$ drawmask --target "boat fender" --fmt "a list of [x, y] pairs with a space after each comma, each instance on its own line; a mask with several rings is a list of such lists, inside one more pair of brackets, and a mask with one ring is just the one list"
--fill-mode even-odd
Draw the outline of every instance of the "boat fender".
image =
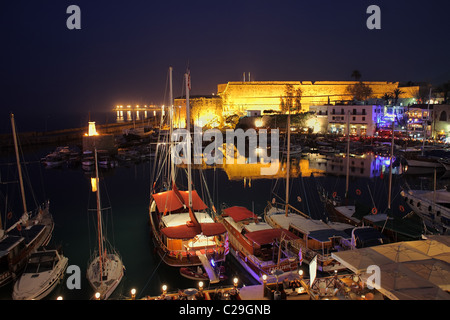
[[376, 213], [377, 215], [377, 211], [378, 212], [376, 207], [373, 207], [371, 211], [371, 213], [375, 215]]

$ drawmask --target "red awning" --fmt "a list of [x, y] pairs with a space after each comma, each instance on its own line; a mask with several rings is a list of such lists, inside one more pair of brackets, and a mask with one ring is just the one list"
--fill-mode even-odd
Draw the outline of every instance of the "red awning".
[[[175, 211], [179, 209], [188, 204], [189, 200], [189, 196], [188, 191], [180, 191], [170, 190], [163, 192], [157, 193], [152, 195], [156, 203], [159, 212], [170, 212]], [[202, 200], [195, 190], [192, 191], [193, 210], [203, 210], [207, 208], [207, 207]]]
[[200, 229], [193, 226], [184, 225], [180, 225], [178, 226], [168, 227], [161, 229], [162, 233], [169, 238], [174, 239], [189, 239], [193, 238], [201, 232]]
[[[207, 208], [207, 207], [198, 194], [194, 189], [192, 192], [192, 206], [193, 210], [203, 210]], [[184, 204], [188, 205], [189, 201], [189, 191], [179, 191], [183, 199]]]
[[201, 227], [203, 235], [208, 236], [213, 236], [222, 234], [226, 232], [226, 230], [224, 226], [220, 223], [201, 223]]
[[239, 206], [235, 206], [233, 207], [227, 208], [223, 210], [225, 214], [233, 218], [234, 221], [237, 222], [250, 218], [257, 218], [257, 216], [251, 211], [244, 207]]
[[250, 232], [245, 233], [245, 236], [252, 241], [258, 244], [258, 245], [262, 245], [271, 243], [276, 239], [280, 239], [283, 232], [285, 235], [285, 239], [287, 240], [291, 240], [300, 239], [299, 237], [295, 235], [291, 232], [285, 229], [281, 229], [275, 228], [277, 229], [267, 229]]
[[181, 200], [173, 190], [157, 193], [152, 195], [156, 203], [159, 212], [169, 212], [177, 210], [183, 207], [182, 198]]

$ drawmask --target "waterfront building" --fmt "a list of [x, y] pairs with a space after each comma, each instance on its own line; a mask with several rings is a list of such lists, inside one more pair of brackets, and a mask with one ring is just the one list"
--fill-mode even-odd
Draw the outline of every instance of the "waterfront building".
[[406, 114], [408, 118], [407, 124], [407, 129], [409, 137], [416, 139], [423, 139], [425, 133], [427, 137], [431, 137], [432, 131], [432, 127], [431, 122], [433, 118], [433, 111], [434, 105], [421, 104], [417, 104], [408, 107]]
[[350, 124], [350, 135], [365, 136], [373, 136], [377, 129], [377, 124], [380, 123], [384, 115], [383, 110], [383, 106], [375, 105], [336, 105], [334, 106], [328, 106], [328, 132], [335, 134], [347, 134], [347, 125]]
[[437, 139], [450, 137], [450, 105], [446, 104], [442, 105], [433, 105], [433, 121], [432, 126], [433, 136]]

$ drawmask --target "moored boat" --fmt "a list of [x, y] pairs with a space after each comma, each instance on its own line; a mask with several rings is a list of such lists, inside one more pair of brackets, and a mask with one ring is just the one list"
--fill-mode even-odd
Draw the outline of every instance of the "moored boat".
[[262, 220], [252, 212], [244, 207], [235, 206], [229, 208], [223, 209], [222, 216], [222, 222], [228, 232], [229, 246], [229, 250], [237, 260], [249, 273], [257, 282], [262, 282], [262, 276], [265, 275], [271, 277], [277, 269], [285, 272], [297, 271], [301, 260], [300, 256], [292, 247], [298, 247], [299, 237], [286, 229], [278, 228], [274, 228]]
[[115, 290], [121, 281], [124, 275], [125, 267], [119, 254], [115, 249], [108, 241], [104, 232], [104, 225], [102, 215], [102, 205], [100, 197], [99, 173], [98, 166], [97, 149], [94, 153], [95, 165], [95, 177], [91, 179], [92, 187], [92, 191], [96, 193], [96, 201], [97, 207], [96, 211], [97, 215], [96, 220], [96, 229], [98, 244], [96, 249], [91, 256], [88, 263], [87, 276], [89, 283], [99, 297], [97, 298], [104, 300], [108, 299]]
[[320, 220], [314, 220], [297, 213], [289, 211], [286, 216], [284, 208], [279, 208], [269, 203], [264, 212], [264, 217], [266, 222], [273, 227], [278, 228], [284, 228], [288, 230], [299, 237], [297, 250], [302, 256], [304, 262], [309, 264], [317, 256], [317, 267], [320, 272], [330, 272], [343, 270], [346, 268], [331, 257], [331, 252], [338, 251], [348, 250], [352, 249], [351, 234], [352, 226], [348, 224], [337, 222], [332, 222], [328, 224]]
[[68, 258], [62, 255], [56, 250], [41, 250], [32, 254], [29, 259], [26, 267], [19, 279], [15, 282], [12, 296], [14, 300], [39, 300], [44, 298], [51, 293], [65, 275], [65, 271], [68, 265]]
[[9, 211], [6, 216], [7, 220], [2, 222], [0, 219], [0, 287], [8, 283], [18, 277], [23, 270], [27, 262], [29, 256], [40, 247], [48, 244], [52, 236], [54, 225], [53, 218], [49, 210], [49, 201], [37, 206], [36, 210], [28, 210], [22, 173], [21, 163], [19, 155], [17, 136], [15, 125], [14, 115], [11, 113], [11, 120], [14, 142], [20, 190], [22, 200], [23, 212], [18, 220], [14, 219], [13, 211]]
[[[160, 257], [167, 265], [175, 267], [182, 267], [203, 266], [211, 282], [221, 281], [213, 267], [216, 262], [224, 260], [224, 243], [226, 230], [222, 224], [217, 222], [213, 216], [215, 209], [206, 205], [195, 189], [192, 182], [191, 162], [187, 160], [187, 170], [188, 190], [183, 191], [178, 189], [176, 181], [176, 172], [173, 145], [171, 141], [173, 126], [172, 116], [173, 112], [172, 91], [171, 89], [170, 108], [168, 114], [170, 116], [168, 120], [170, 129], [169, 134], [162, 133], [158, 141], [154, 167], [159, 169], [152, 178], [152, 184], [149, 211], [149, 219], [154, 246], [154, 250], [158, 253]], [[189, 97], [188, 74], [185, 75], [187, 110], [189, 110]], [[190, 161], [192, 139], [188, 139], [185, 151]], [[189, 111], [186, 116], [187, 120], [187, 132], [190, 132]], [[170, 68], [170, 80], [172, 77], [172, 68]], [[167, 176], [163, 172], [163, 168], [166, 168]]]
[[446, 189], [441, 189], [433, 191], [427, 190], [410, 190], [404, 189], [400, 193], [404, 200], [406, 205], [412, 209], [416, 214], [422, 218], [425, 224], [429, 227], [431, 231], [437, 230], [441, 234], [450, 234], [450, 192]]

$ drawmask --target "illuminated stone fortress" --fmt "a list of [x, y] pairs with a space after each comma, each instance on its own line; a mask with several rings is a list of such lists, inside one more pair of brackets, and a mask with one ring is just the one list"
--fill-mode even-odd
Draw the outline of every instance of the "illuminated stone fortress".
[[[230, 82], [218, 85], [218, 95], [222, 97], [223, 101], [223, 109], [224, 113], [243, 112], [246, 110], [259, 110], [262, 112], [265, 110], [280, 110], [280, 98], [285, 95], [286, 85], [291, 85], [294, 90], [300, 89], [302, 93], [301, 98], [302, 112], [309, 112], [309, 106], [318, 105], [334, 104], [341, 101], [352, 100], [351, 96], [345, 89], [350, 85], [356, 85], [359, 81], [254, 81], [250, 82]], [[392, 92], [399, 87], [399, 82], [391, 82], [371, 81], [363, 83], [372, 89], [372, 99], [380, 99], [385, 93]], [[413, 98], [414, 93], [419, 87], [402, 87], [401, 89], [404, 93], [399, 98]]]
[[[360, 81], [238, 81], [218, 85], [217, 94], [206, 96], [191, 96], [190, 101], [192, 121], [195, 125], [215, 127], [223, 127], [225, 117], [233, 115], [244, 116], [250, 110], [255, 110], [261, 113], [273, 111], [281, 112], [281, 100], [286, 94], [286, 89], [289, 85], [294, 91], [301, 90], [301, 108], [297, 112], [308, 112], [310, 106], [315, 106], [331, 104], [337, 104], [343, 101], [348, 101], [352, 99], [351, 95], [346, 90], [348, 86], [356, 84]], [[420, 87], [416, 86], [400, 87], [399, 82], [373, 81], [364, 81], [363, 83], [371, 88], [372, 92], [370, 104], [381, 104], [383, 95], [399, 89], [403, 92], [399, 97], [402, 102], [408, 104], [408, 100], [412, 100]], [[185, 123], [185, 97], [180, 97], [174, 100], [175, 112], [175, 123]]]

